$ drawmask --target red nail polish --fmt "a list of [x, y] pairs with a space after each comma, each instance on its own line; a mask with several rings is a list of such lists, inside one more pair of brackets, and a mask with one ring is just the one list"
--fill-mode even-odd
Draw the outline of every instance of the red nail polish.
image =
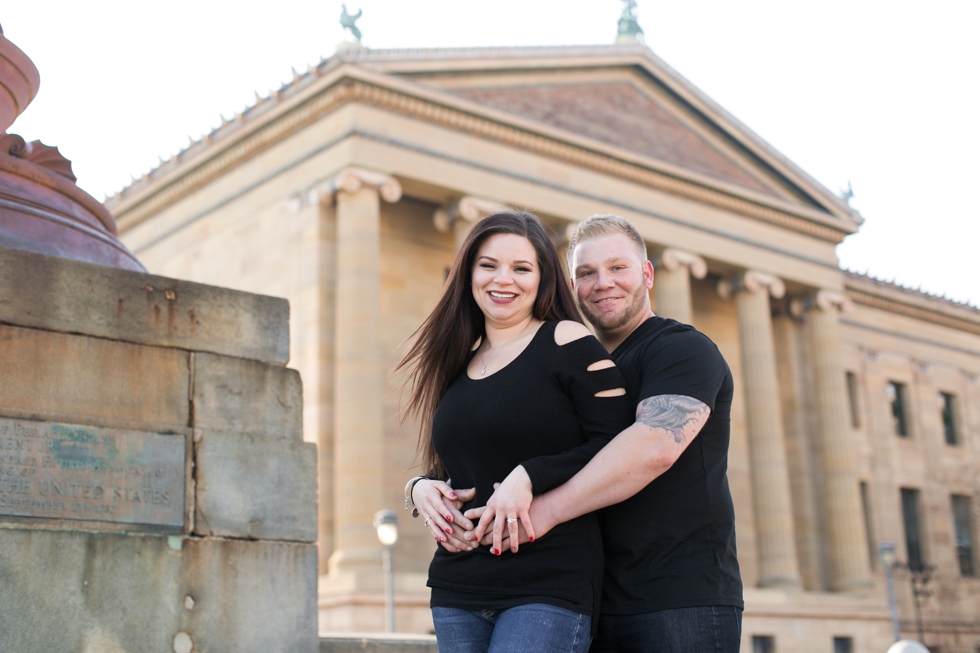
[[500, 551], [495, 548], [493, 550], [493, 554], [497, 556], [501, 555], [500, 554]]
[[534, 542], [534, 538], [533, 537], [529, 537], [529, 542]]
[[443, 537], [441, 537], [440, 540], [442, 542], [447, 542], [447, 538]]
[[446, 515], [446, 519], [448, 522], [452, 522], [453, 520], [452, 516], [450, 515]]
[[454, 498], [453, 499], [457, 498], [457, 496], [455, 492], [453, 492], [450, 494], [450, 498]]
[[447, 529], [449, 528], [445, 529], [445, 531], [447, 534], [451, 534], [451, 529]]

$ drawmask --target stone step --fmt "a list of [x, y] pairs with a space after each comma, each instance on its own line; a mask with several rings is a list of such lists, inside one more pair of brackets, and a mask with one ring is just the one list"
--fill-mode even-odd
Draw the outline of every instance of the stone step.
[[437, 653], [438, 649], [434, 635], [422, 635], [375, 633], [362, 634], [346, 633], [321, 637], [319, 641], [319, 653]]

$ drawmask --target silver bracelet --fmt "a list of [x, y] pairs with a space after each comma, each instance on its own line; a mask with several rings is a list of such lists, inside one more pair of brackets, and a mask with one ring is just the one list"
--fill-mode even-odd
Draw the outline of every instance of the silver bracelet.
[[417, 476], [412, 478], [405, 484], [404, 495], [405, 500], [404, 505], [406, 510], [410, 510], [413, 518], [418, 517], [419, 513], [412, 497], [412, 493], [417, 482], [421, 480], [428, 480], [428, 477], [424, 476]]

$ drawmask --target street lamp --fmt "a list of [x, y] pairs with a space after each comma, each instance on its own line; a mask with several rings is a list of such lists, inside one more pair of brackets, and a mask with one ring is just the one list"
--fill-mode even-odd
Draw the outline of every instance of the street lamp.
[[901, 639], [896, 600], [893, 581], [893, 571], [896, 561], [895, 545], [890, 542], [881, 542], [878, 547], [878, 555], [884, 569], [886, 577], [891, 618], [894, 641], [897, 642]]
[[386, 600], [385, 606], [386, 626], [387, 632], [395, 632], [393, 557], [393, 548], [398, 539], [398, 521], [396, 513], [388, 509], [384, 509], [377, 512], [374, 517], [373, 524], [376, 529], [379, 541], [383, 546], [383, 559]]

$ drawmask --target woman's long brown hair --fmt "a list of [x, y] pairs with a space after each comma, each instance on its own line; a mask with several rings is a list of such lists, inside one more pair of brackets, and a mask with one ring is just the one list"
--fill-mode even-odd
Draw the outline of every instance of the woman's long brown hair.
[[515, 234], [526, 238], [534, 247], [540, 272], [540, 282], [532, 316], [540, 320], [572, 320], [581, 322], [568, 282], [563, 278], [560, 260], [552, 240], [538, 218], [526, 212], [508, 211], [492, 215], [478, 222], [464, 241], [450, 271], [442, 296], [433, 311], [413, 335], [414, 341], [406, 355], [395, 369], [408, 369], [411, 394], [405, 410], [419, 415], [421, 423], [418, 448], [422, 456], [423, 467], [429, 475], [445, 479], [446, 472], [434, 449], [431, 432], [433, 419], [439, 403], [452, 382], [465, 368], [475, 343], [486, 336], [484, 315], [474, 299], [471, 288], [472, 269], [479, 249], [489, 237], [499, 234]]

